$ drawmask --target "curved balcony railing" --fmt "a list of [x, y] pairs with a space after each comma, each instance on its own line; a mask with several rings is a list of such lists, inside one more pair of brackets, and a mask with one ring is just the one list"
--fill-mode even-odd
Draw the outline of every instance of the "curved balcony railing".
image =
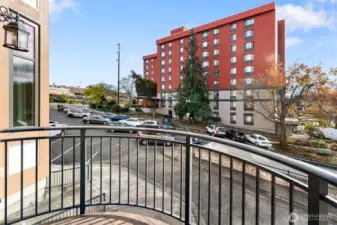
[[[89, 127], [25, 128], [8, 129], [0, 131], [3, 150], [3, 174], [1, 183], [3, 194], [0, 222], [4, 224], [12, 224], [24, 220], [39, 223], [50, 220], [49, 215], [67, 215], [68, 210], [82, 215], [91, 207], [104, 207], [104, 211], [116, 206], [133, 206], [158, 211], [187, 224], [335, 224], [337, 219], [337, 174], [294, 159], [252, 146], [218, 138], [192, 133], [178, 131], [137, 128], [113, 128], [114, 133], [107, 133], [112, 128], [91, 126]], [[167, 139], [163, 136], [135, 135], [137, 131], [144, 133], [168, 134], [173, 135], [176, 139]], [[54, 137], [48, 136], [50, 130], [67, 130], [67, 135]], [[194, 143], [195, 138], [209, 141], [217, 144], [207, 146]], [[19, 172], [12, 174], [13, 161], [19, 166]], [[26, 143], [35, 143], [34, 149], [25, 149]], [[235, 154], [236, 150], [245, 152], [246, 158]], [[42, 166], [42, 160], [49, 160], [47, 169]], [[25, 163], [30, 163], [28, 159], [33, 159], [33, 165], [27, 169]], [[20, 146], [13, 156], [12, 146]], [[16, 195], [18, 203], [13, 205], [13, 199]], [[19, 137], [18, 133], [23, 133], [25, 137]], [[126, 131], [127, 133], [117, 133], [117, 131]], [[44, 159], [42, 155], [50, 155]], [[223, 148], [211, 147], [217, 145]], [[33, 171], [33, 176], [27, 173]], [[283, 165], [281, 169], [276, 165]], [[12, 181], [19, 181], [13, 185]], [[26, 192], [30, 192], [28, 199]]]

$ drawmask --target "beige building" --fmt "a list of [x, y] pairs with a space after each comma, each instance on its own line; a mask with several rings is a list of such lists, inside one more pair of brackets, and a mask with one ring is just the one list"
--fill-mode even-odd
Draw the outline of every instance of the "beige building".
[[[12, 12], [19, 12], [21, 21], [26, 31], [29, 32], [28, 41], [28, 52], [17, 51], [2, 46], [4, 42], [5, 31], [2, 26], [8, 24], [8, 21], [0, 22], [0, 72], [1, 76], [0, 89], [0, 130], [7, 128], [41, 126], [48, 126], [49, 114], [49, 100], [48, 96], [49, 90], [49, 5], [48, 0], [0, 0], [0, 6], [8, 9]], [[8, 204], [8, 215], [21, 208], [15, 203], [20, 200], [20, 173], [21, 145], [17, 142], [8, 143], [8, 159], [8, 196], [7, 200]], [[23, 156], [24, 174], [23, 178], [24, 196], [28, 198], [24, 203], [25, 206], [32, 202], [29, 198], [35, 191], [35, 155], [36, 145], [35, 141], [28, 140], [23, 142]], [[43, 195], [43, 191], [46, 184], [46, 178], [49, 172], [49, 161], [48, 140], [39, 140], [38, 145], [38, 183], [39, 195]], [[4, 143], [0, 143], [0, 222], [3, 218], [4, 196]], [[32, 132], [28, 133], [16, 133], [10, 134], [4, 133], [0, 133], [0, 139], [15, 137], [20, 137], [48, 135], [48, 132]]]

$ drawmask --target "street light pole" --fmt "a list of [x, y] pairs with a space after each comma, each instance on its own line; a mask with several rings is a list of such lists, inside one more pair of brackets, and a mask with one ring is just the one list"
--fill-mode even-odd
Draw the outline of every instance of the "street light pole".
[[119, 43], [117, 44], [118, 48], [117, 55], [118, 59], [117, 57], [118, 67], [118, 76], [117, 91], [117, 113], [119, 113], [120, 99], [120, 95], [119, 97], [120, 93], [120, 45]]

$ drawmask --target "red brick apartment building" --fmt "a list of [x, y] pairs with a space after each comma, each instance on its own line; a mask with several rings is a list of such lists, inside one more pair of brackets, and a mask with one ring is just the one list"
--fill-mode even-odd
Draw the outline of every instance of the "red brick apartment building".
[[[262, 116], [254, 112], [253, 108], [247, 108], [243, 101], [239, 101], [238, 92], [241, 90], [235, 88], [238, 80], [244, 80], [248, 86], [254, 78], [254, 74], [261, 74], [275, 62], [280, 61], [284, 63], [285, 59], [285, 20], [278, 21], [276, 15], [276, 7], [275, 3], [271, 3], [194, 28], [199, 45], [198, 52], [207, 76], [210, 93], [211, 107], [214, 114], [220, 116], [223, 124], [228, 125], [266, 131], [273, 133], [275, 132], [275, 124], [265, 120]], [[144, 63], [144, 77], [154, 80], [158, 85], [158, 96], [161, 100], [161, 109], [162, 113], [167, 114], [173, 113], [174, 99], [174, 94], [182, 78], [180, 71], [183, 67], [183, 61], [187, 58], [188, 54], [186, 48], [191, 30], [187, 30], [184, 26], [171, 31], [171, 35], [163, 38], [156, 41], [157, 49], [157, 53], [149, 55], [143, 57]]]

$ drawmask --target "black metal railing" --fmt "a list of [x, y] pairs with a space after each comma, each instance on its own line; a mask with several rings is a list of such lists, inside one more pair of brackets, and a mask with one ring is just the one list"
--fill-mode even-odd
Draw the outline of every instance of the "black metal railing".
[[[92, 126], [88, 127], [42, 128], [20, 128], [1, 130], [8, 138], [0, 140], [3, 145], [3, 164], [4, 168], [3, 191], [3, 211], [0, 219], [2, 224], [12, 224], [18, 222], [69, 210], [77, 210], [83, 215], [88, 207], [116, 205], [134, 206], [154, 210], [168, 215], [187, 224], [276, 224], [320, 224], [335, 223], [337, 212], [337, 175], [333, 173], [297, 160], [249, 145], [199, 134], [169, 130], [134, 128], [113, 128], [114, 133], [107, 133], [112, 128]], [[16, 160], [20, 168], [18, 174], [8, 174], [11, 166], [8, 159], [9, 148], [16, 144], [21, 148]], [[28, 189], [29, 178], [34, 185], [33, 209], [28, 212], [25, 211], [25, 193]], [[63, 129], [68, 131], [66, 136], [58, 137], [62, 140], [55, 144], [55, 137], [43, 136], [44, 131]], [[59, 192], [53, 192], [52, 176], [54, 167], [61, 168], [60, 181], [57, 185], [61, 187]], [[36, 142], [35, 155], [25, 156], [25, 143]], [[32, 177], [24, 166], [28, 158], [35, 158], [35, 166], [28, 170], [34, 170]], [[49, 157], [48, 168], [43, 168], [38, 158], [47, 153]], [[21, 205], [10, 209], [12, 200], [17, 195]], [[39, 194], [42, 179], [46, 181], [43, 198]], [[27, 133], [37, 131], [41, 136], [27, 137]], [[72, 180], [70, 185], [66, 174], [70, 171]], [[76, 171], [79, 166], [79, 171], [79, 186], [76, 178]], [[140, 131], [141, 135], [129, 134], [129, 131]], [[47, 171], [45, 178], [38, 175], [41, 171]], [[26, 137], [17, 138], [20, 132], [25, 132]], [[233, 148], [245, 153], [238, 156]], [[193, 141], [196, 139], [208, 141], [202, 143]], [[257, 161], [255, 155], [264, 162]], [[127, 132], [118, 134], [117, 130]], [[19, 180], [15, 185], [10, 182]], [[65, 151], [65, 146], [72, 146]], [[16, 133], [13, 139], [11, 133]], [[99, 196], [96, 200], [93, 196]]]

